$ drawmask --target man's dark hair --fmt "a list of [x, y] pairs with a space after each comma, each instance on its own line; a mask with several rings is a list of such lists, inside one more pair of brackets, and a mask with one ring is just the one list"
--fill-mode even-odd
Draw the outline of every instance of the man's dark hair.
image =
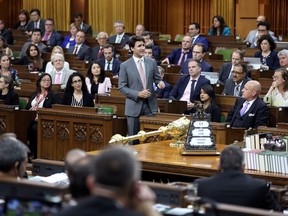
[[78, 18], [79, 17], [83, 18], [83, 17], [82, 13], [76, 13], [75, 15], [74, 13], [74, 18]]
[[129, 46], [130, 48], [134, 48], [137, 41], [141, 41], [145, 44], [144, 38], [141, 36], [131, 36], [129, 40]]
[[240, 170], [243, 168], [244, 160], [244, 154], [242, 150], [239, 147], [235, 146], [228, 146], [221, 152], [220, 161], [220, 166], [222, 170]]
[[107, 44], [103, 46], [103, 50], [104, 49], [112, 48], [112, 52], [114, 52], [114, 46], [111, 44]]
[[31, 13], [35, 12], [39, 15], [38, 16], [42, 15], [40, 14], [40, 10], [36, 8], [30, 10], [30, 14], [33, 14]]
[[151, 40], [152, 36], [152, 33], [148, 31], [144, 31], [142, 34], [142, 36], [149, 36]]
[[193, 23], [190, 23], [190, 25], [195, 25], [195, 29], [199, 30], [198, 32], [200, 32], [200, 28], [200, 24], [195, 22], [191, 22]]
[[36, 28], [32, 30], [32, 34], [35, 32], [39, 32], [41, 35], [41, 29], [37, 28]]
[[264, 21], [265, 22], [260, 22], [257, 24], [257, 28], [260, 26], [266, 26], [266, 29], [269, 30], [270, 30], [270, 24], [268, 22]]
[[203, 47], [202, 48], [202, 53], [205, 53], [205, 45], [202, 43], [198, 43], [194, 44], [192, 48], [192, 53], [193, 51], [195, 46]]

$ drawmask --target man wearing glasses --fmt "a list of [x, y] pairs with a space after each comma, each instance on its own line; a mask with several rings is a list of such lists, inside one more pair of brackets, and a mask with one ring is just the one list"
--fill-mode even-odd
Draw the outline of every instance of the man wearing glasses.
[[252, 79], [247, 77], [246, 70], [247, 72], [246, 65], [242, 64], [235, 64], [232, 71], [232, 78], [231, 78], [226, 81], [224, 89], [222, 94], [225, 95], [230, 95], [238, 97], [241, 97], [242, 95], [242, 90], [247, 82]]
[[95, 61], [101, 58], [104, 58], [104, 47], [107, 43], [108, 35], [106, 32], [99, 32], [96, 39], [97, 39], [98, 45], [92, 48], [91, 57], [90, 61], [94, 62]]
[[45, 22], [45, 31], [42, 38], [42, 42], [47, 43], [45, 44], [49, 47], [53, 47], [61, 44], [63, 39], [61, 34], [55, 31], [54, 30], [54, 20], [51, 18], [47, 18]]

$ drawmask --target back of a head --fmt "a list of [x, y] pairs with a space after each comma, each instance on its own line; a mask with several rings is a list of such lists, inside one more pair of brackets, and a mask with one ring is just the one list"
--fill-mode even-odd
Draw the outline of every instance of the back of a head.
[[87, 156], [86, 152], [80, 149], [73, 149], [69, 151], [68, 151], [65, 158], [65, 167], [66, 171], [68, 174], [69, 176], [69, 172], [70, 170], [77, 162], [78, 161], [83, 158]]
[[136, 181], [140, 179], [140, 165], [136, 158], [130, 150], [124, 147], [116, 147], [109, 149], [105, 150], [98, 155], [95, 159], [93, 163], [93, 170], [92, 170], [96, 185], [97, 183], [104, 187], [106, 186], [110, 188], [114, 188], [118, 190], [128, 191], [131, 185]]
[[239, 171], [243, 168], [244, 162], [244, 154], [242, 150], [239, 147], [235, 146], [227, 146], [221, 153], [220, 160], [220, 164], [221, 170], [239, 170]]

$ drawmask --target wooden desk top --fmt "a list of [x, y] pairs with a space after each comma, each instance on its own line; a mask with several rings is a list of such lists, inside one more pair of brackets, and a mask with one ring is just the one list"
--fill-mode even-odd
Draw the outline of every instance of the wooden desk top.
[[[182, 156], [177, 148], [168, 146], [174, 140], [168, 140], [166, 141], [136, 145], [132, 147], [137, 155], [138, 160], [142, 163], [142, 170], [151, 172], [171, 174], [182, 176], [201, 177], [208, 177], [215, 174], [219, 172], [218, 165], [220, 160], [220, 156]], [[245, 170], [245, 173], [249, 174], [255, 177], [264, 179], [271, 182], [275, 185], [280, 185], [282, 186], [287, 184], [288, 176], [280, 174], [274, 173], [269, 173], [261, 172], [257, 171]], [[217, 149], [220, 151], [224, 150], [225, 145], [217, 145]], [[93, 155], [97, 154], [97, 151], [87, 153]]]

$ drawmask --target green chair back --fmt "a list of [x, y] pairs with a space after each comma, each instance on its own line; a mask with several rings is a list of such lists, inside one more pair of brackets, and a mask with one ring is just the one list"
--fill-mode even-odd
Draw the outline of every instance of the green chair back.
[[216, 54], [220, 54], [224, 56], [223, 57], [224, 61], [231, 61], [233, 51], [235, 50], [233, 49], [219, 49], [216, 53]]

